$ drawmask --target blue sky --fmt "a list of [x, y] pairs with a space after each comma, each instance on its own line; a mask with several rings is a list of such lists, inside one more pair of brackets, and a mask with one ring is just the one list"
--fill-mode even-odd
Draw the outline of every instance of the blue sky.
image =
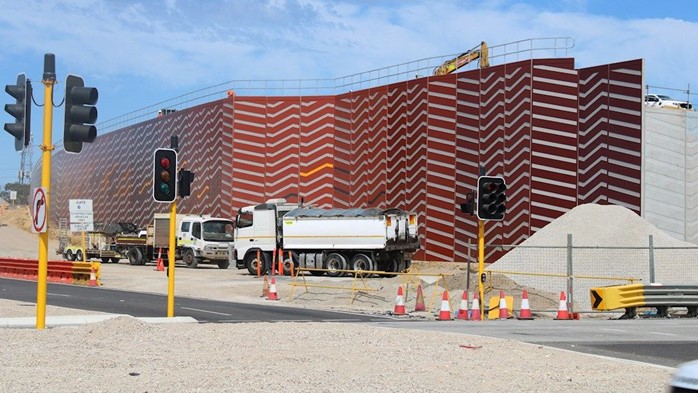
[[[88, 85], [99, 88], [98, 123], [223, 81], [255, 79], [324, 79], [349, 75], [424, 58], [459, 53], [485, 41], [492, 46], [536, 37], [573, 37], [574, 45], [567, 55], [575, 58], [577, 68], [640, 58], [645, 59], [645, 83], [684, 90], [690, 85], [698, 92], [698, 1], [595, 0], [521, 1], [496, 0], [486, 1], [389, 0], [385, 1], [253, 0], [150, 0], [141, 2], [120, 0], [0, 0], [0, 85], [14, 83], [17, 74], [24, 71], [34, 84], [34, 100], [40, 105], [45, 101], [42, 80], [44, 53], [55, 53], [57, 81], [54, 92], [54, 104], [63, 101], [65, 76], [70, 73], [82, 76]], [[3, 130], [0, 139], [0, 187], [16, 181], [21, 155], [14, 150], [13, 138]], [[43, 132], [43, 107], [32, 106], [33, 161], [38, 163]], [[63, 132], [63, 108], [54, 108], [53, 139], [60, 146]], [[10, 115], [2, 111], [2, 123], [11, 122]], [[13, 100], [3, 92], [2, 107]], [[685, 93], [667, 92], [685, 99]]]

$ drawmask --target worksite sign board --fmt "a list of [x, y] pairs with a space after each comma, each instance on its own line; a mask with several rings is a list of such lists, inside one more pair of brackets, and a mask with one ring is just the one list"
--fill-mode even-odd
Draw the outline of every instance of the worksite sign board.
[[70, 232], [92, 231], [94, 230], [93, 219], [93, 210], [92, 212], [93, 205], [91, 199], [69, 199], [70, 225]]

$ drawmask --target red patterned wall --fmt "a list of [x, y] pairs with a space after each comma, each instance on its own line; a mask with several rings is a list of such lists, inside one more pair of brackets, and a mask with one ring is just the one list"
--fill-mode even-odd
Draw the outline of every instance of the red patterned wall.
[[[486, 223], [487, 244], [516, 244], [581, 202], [618, 203], [639, 212], [640, 192], [642, 61], [637, 60], [576, 70], [572, 59], [535, 59], [437, 77], [422, 78], [333, 96], [275, 97], [233, 96], [103, 135], [76, 156], [60, 152], [54, 155], [50, 213], [53, 221], [68, 216], [68, 199], [94, 199], [95, 221], [131, 221], [143, 226], [155, 212], [167, 211], [167, 205], [152, 202], [152, 151], [159, 147], [168, 147], [171, 134], [180, 137], [180, 164], [196, 173], [191, 196], [178, 203], [178, 212], [233, 216], [239, 207], [281, 197], [323, 207], [398, 207], [418, 212], [423, 249], [418, 257], [429, 260], [466, 260], [468, 240], [474, 246], [477, 238], [477, 220], [460, 212], [458, 206], [476, 186], [480, 165], [485, 167], [488, 175], [502, 175], [508, 183], [508, 210], [504, 221]], [[486, 260], [494, 260], [501, 252], [489, 251]]]

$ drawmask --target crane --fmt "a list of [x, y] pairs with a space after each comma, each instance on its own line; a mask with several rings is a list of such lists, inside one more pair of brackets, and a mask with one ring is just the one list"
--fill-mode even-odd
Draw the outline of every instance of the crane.
[[484, 68], [489, 67], [488, 56], [488, 49], [487, 45], [484, 41], [479, 45], [463, 53], [452, 59], [446, 61], [442, 64], [434, 69], [434, 76], [450, 74], [469, 63], [479, 58], [479, 62], [480, 68]]

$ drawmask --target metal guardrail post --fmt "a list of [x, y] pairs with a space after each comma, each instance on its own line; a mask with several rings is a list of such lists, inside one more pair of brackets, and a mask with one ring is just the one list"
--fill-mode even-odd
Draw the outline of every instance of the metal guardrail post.
[[653, 239], [653, 235], [650, 234], [648, 239], [649, 243], [649, 250], [648, 248], [649, 256], [649, 280], [650, 284], [655, 283], [655, 269], [654, 258]]

